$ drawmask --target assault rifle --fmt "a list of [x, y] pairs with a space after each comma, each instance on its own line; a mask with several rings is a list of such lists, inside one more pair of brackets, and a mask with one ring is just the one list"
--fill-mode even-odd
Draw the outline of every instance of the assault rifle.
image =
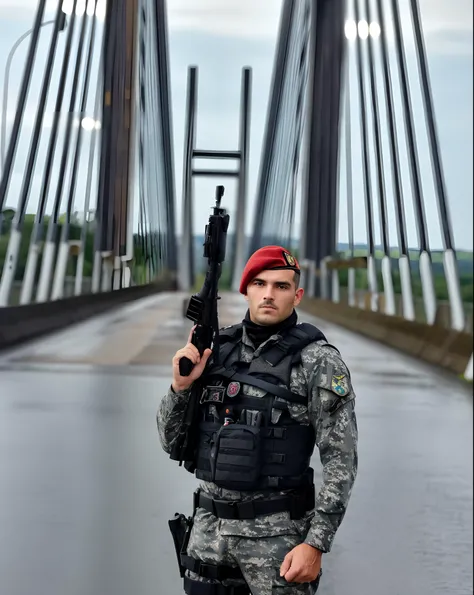
[[[217, 302], [219, 298], [218, 293], [218, 284], [222, 270], [222, 263], [225, 259], [226, 243], [226, 236], [230, 217], [221, 206], [221, 200], [224, 193], [224, 186], [216, 186], [216, 205], [205, 229], [204, 257], [208, 259], [208, 268], [202, 289], [199, 293], [191, 296], [186, 313], [186, 317], [196, 323], [192, 336], [191, 342], [196, 346], [201, 356], [207, 348], [212, 348], [212, 358], [214, 363], [218, 363], [219, 353], [219, 328]], [[191, 450], [193, 446], [192, 433], [195, 429], [195, 420], [198, 407], [198, 401], [199, 380], [193, 386], [193, 390], [188, 402], [178, 436], [171, 451], [170, 458], [179, 461], [180, 466], [183, 461], [188, 462], [193, 459]], [[189, 376], [193, 368], [193, 364], [190, 359], [183, 357], [179, 363], [180, 376]]]

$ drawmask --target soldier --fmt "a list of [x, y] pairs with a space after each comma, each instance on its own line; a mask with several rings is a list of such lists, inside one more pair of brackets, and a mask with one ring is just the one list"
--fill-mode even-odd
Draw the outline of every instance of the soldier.
[[[345, 514], [357, 471], [357, 446], [358, 434], [350, 374], [337, 349], [328, 343], [322, 333], [310, 324], [297, 324], [296, 310], [305, 292], [299, 286], [300, 270], [297, 260], [281, 246], [267, 246], [256, 251], [248, 261], [242, 275], [240, 289], [248, 303], [248, 312], [241, 323], [220, 331], [220, 355], [218, 364], [208, 361], [212, 350], [206, 350], [202, 356], [190, 341], [173, 357], [173, 381], [158, 410], [157, 421], [161, 445], [170, 454], [193, 386], [198, 388], [200, 419], [194, 464], [189, 468], [202, 481], [194, 497], [193, 524], [183, 561], [187, 569], [184, 580], [185, 592], [191, 595], [263, 595], [312, 594], [317, 590], [321, 574], [322, 554], [330, 551], [337, 530]], [[316, 496], [310, 459], [316, 444], [322, 465], [322, 484]], [[195, 364], [190, 377], [179, 376], [179, 359], [185, 356]]]

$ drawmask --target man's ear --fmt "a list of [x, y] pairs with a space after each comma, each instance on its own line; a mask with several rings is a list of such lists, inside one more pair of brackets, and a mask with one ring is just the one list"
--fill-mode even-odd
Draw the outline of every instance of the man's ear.
[[300, 303], [303, 297], [304, 293], [304, 289], [302, 288], [298, 288], [295, 295], [294, 306], [298, 306]]

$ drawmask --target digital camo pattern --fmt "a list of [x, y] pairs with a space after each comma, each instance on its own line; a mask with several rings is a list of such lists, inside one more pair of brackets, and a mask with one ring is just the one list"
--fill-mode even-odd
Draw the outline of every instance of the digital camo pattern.
[[179, 393], [174, 393], [170, 388], [167, 395], [161, 402], [157, 415], [157, 424], [160, 441], [165, 451], [169, 454], [177, 437], [177, 432], [184, 414], [191, 390], [187, 390]]
[[[209, 513], [200, 509], [196, 513], [195, 522], [188, 546], [188, 554], [206, 563], [224, 565], [241, 568], [245, 580], [229, 579], [221, 582], [226, 586], [248, 585], [253, 595], [284, 595], [295, 594], [313, 595], [318, 587], [307, 583], [303, 584], [289, 583], [280, 576], [280, 568], [285, 555], [302, 541], [302, 533], [295, 528], [289, 533], [279, 535], [261, 540], [249, 538], [223, 535], [219, 527], [219, 520]], [[207, 580], [188, 572], [189, 576], [201, 582], [217, 582]]]
[[[309, 345], [301, 352], [301, 363], [292, 369], [290, 389], [301, 394], [309, 394], [308, 406], [288, 402], [288, 409], [293, 418], [303, 424], [311, 423], [316, 430], [316, 443], [323, 468], [323, 481], [316, 499], [316, 508], [299, 521], [290, 520], [288, 512], [262, 516], [251, 520], [216, 520], [209, 513], [203, 514], [198, 509], [192, 534], [196, 557], [198, 552], [200, 541], [209, 538], [214, 543], [222, 543], [227, 540], [226, 549], [233, 549], [246, 538], [257, 549], [274, 537], [283, 544], [281, 551], [286, 550], [280, 562], [289, 550], [287, 539], [297, 544], [304, 541], [324, 552], [330, 551], [337, 530], [345, 514], [357, 472], [357, 447], [358, 433], [354, 405], [355, 395], [351, 384], [349, 372], [338, 351], [321, 341]], [[177, 434], [189, 393], [175, 394], [170, 389], [161, 402], [156, 416], [161, 444], [164, 450], [169, 453]], [[246, 500], [270, 496], [259, 492], [242, 492], [220, 488], [214, 484], [202, 482], [201, 488], [215, 497], [228, 500]], [[260, 355], [263, 344], [256, 350], [243, 329], [241, 358], [247, 362]], [[244, 385], [241, 390], [249, 396], [262, 397], [267, 393], [261, 389]], [[283, 587], [274, 593], [309, 593], [313, 591], [295, 590], [294, 586]], [[275, 409], [272, 413], [272, 420], [276, 422], [281, 412]], [[276, 497], [286, 492], [281, 489], [269, 497]], [[279, 340], [278, 336], [272, 336], [266, 343]], [[262, 557], [268, 561], [271, 551]], [[269, 591], [254, 591], [260, 595]], [[264, 538], [261, 544], [256, 538]], [[208, 546], [203, 542], [203, 551]], [[234, 547], [230, 548], [231, 539]]]

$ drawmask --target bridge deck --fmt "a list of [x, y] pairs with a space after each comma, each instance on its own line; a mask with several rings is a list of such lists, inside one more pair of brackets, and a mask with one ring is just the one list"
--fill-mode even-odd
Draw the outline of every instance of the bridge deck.
[[[2, 592], [10, 595], [59, 594], [176, 595], [182, 591], [166, 521], [177, 511], [189, 513], [195, 480], [160, 451], [155, 422], [156, 408], [170, 381], [170, 358], [188, 336], [190, 323], [181, 317], [181, 295], [165, 294], [126, 306], [115, 312], [0, 357], [0, 571]], [[360, 470], [348, 514], [338, 534], [332, 553], [324, 558], [325, 573], [320, 590], [321, 595], [442, 595], [472, 593], [472, 506], [472, 393], [449, 377], [378, 344], [370, 342], [330, 324], [300, 313], [300, 319], [318, 324], [332, 342], [339, 347], [352, 372], [356, 392], [360, 437]], [[245, 304], [240, 296], [224, 295], [220, 305], [220, 323], [231, 324], [244, 314]]]

